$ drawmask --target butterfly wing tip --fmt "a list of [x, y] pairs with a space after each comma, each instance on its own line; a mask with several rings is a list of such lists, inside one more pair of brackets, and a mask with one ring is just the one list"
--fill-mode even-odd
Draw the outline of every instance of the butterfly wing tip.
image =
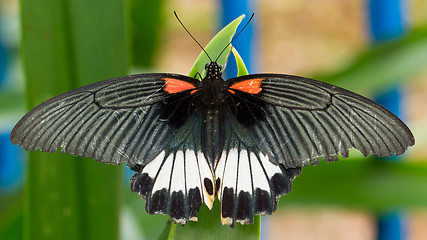
[[176, 219], [178, 218], [172, 218], [172, 220], [175, 224], [179, 224], [183, 226], [184, 225], [188, 223], [188, 220], [186, 218], [182, 218]]
[[234, 226], [234, 222], [232, 218], [228, 217], [225, 218], [221, 217], [221, 224], [223, 225]]

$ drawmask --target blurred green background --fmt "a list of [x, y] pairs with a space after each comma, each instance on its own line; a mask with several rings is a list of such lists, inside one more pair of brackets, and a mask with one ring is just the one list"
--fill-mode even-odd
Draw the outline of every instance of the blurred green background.
[[[263, 217], [263, 236], [267, 239], [343, 239], [375, 239], [377, 215], [395, 209], [407, 211], [409, 239], [427, 239], [427, 127], [427, 2], [423, 0], [412, 0], [408, 6], [410, 29], [406, 35], [396, 41], [372, 47], [366, 29], [366, 0], [333, 0], [289, 1], [271, 0], [257, 3], [254, 23], [258, 29], [258, 71], [302, 75], [333, 83], [371, 98], [398, 84], [405, 84], [405, 120], [415, 135], [416, 143], [404, 157], [404, 162], [369, 161], [353, 151], [350, 159], [314, 167], [306, 167], [294, 183], [292, 193], [281, 198], [279, 210], [273, 216]], [[7, 144], [11, 128], [28, 109], [57, 94], [89, 83], [132, 73], [153, 72], [170, 72], [187, 74], [200, 51], [172, 15], [176, 10], [186, 25], [202, 45], [206, 44], [217, 31], [220, 19], [218, 2], [214, 0], [172, 0], [168, 1], [118, 0], [71, 1], [55, 0], [1, 0], [0, 5], [0, 62], [1, 68], [0, 115], [1, 141]], [[32, 153], [28, 162], [28, 154], [14, 146], [13, 150], [1, 149], [0, 180], [0, 239], [152, 239], [168, 233], [167, 217], [146, 215], [144, 201], [129, 190], [129, 172], [122, 167], [104, 165], [91, 160], [59, 155]], [[12, 164], [10, 159], [20, 159]], [[24, 169], [15, 172], [9, 169]]]

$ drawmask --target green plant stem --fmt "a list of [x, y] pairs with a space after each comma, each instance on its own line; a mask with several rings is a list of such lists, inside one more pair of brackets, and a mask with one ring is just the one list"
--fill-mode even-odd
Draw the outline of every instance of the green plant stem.
[[[31, 108], [45, 100], [68, 90], [93, 82], [126, 74], [128, 69], [128, 52], [124, 1], [110, 0], [95, 0], [91, 1], [79, 0], [21, 0], [22, 29], [22, 55], [25, 67], [27, 105]], [[121, 177], [122, 167], [104, 165], [91, 160], [57, 154], [37, 152], [30, 153], [24, 201], [24, 239], [117, 239], [119, 235], [119, 221]]]

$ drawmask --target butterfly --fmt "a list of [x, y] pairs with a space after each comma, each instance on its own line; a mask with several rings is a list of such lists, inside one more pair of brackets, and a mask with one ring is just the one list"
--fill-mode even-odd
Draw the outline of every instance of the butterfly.
[[102, 163], [113, 164], [126, 163], [135, 173], [131, 179], [131, 190], [146, 200], [146, 211], [151, 214], [168, 214], [175, 223], [185, 224], [189, 221], [197, 221], [197, 212], [204, 203], [211, 209], [216, 198], [221, 202], [221, 224], [233, 226], [237, 222], [243, 224], [253, 223], [254, 215], [275, 213], [280, 196], [290, 193], [293, 179], [300, 174], [303, 166], [319, 164], [319, 158], [326, 162], [337, 161], [339, 154], [346, 159], [351, 148], [359, 149], [364, 156], [372, 154], [382, 157], [401, 154], [415, 142], [412, 132], [401, 120], [379, 104], [362, 96], [333, 85], [303, 77], [279, 74], [254, 74], [232, 78], [225, 81], [222, 76], [222, 66], [214, 60], [205, 65], [206, 74], [202, 81], [192, 77], [176, 74], [156, 73], [140, 74], [105, 80], [64, 93], [42, 103], [26, 114], [12, 130], [10, 138], [13, 143], [31, 151], [55, 152], [59, 149], [64, 153], [94, 159]]
[[44, 152], [55, 152], [59, 149], [64, 153], [91, 158], [104, 163], [114, 164], [127, 163], [135, 173], [131, 180], [131, 189], [146, 200], [147, 213], [170, 215], [174, 222], [184, 224], [189, 220], [197, 220], [197, 212], [203, 203], [212, 208], [214, 199], [218, 197], [221, 204], [221, 219], [223, 224], [252, 223], [255, 214], [272, 214], [276, 209], [279, 198], [291, 190], [292, 180], [301, 173], [301, 167], [311, 164], [317, 165], [321, 157], [325, 162], [338, 161], [338, 155], [346, 158], [351, 147], [361, 151], [363, 155], [374, 154], [381, 157], [401, 154], [415, 142], [410, 130], [401, 120], [386, 109], [373, 101], [349, 91], [323, 82], [296, 76], [276, 74], [254, 74], [223, 80], [220, 64], [211, 62], [206, 65], [206, 77], [201, 81], [187, 76], [175, 74], [139, 74], [102, 81], [67, 92], [48, 100], [34, 108], [17, 123], [11, 134], [11, 141], [27, 150], [39, 149]]

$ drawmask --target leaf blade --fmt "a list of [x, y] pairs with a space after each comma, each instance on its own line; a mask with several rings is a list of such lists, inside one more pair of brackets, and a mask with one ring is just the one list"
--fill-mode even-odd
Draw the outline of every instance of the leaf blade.
[[[73, 88], [114, 76], [126, 74], [128, 65], [124, 2], [111, 0], [86, 2], [81, 0], [65, 1], [42, 0], [38, 1], [23, 0], [21, 3], [23, 59], [25, 66], [27, 106], [33, 107], [45, 100]], [[38, 151], [30, 153], [27, 181], [24, 200], [24, 239], [117, 239], [119, 234], [118, 221], [120, 198], [121, 168], [113, 166], [105, 166], [90, 160], [59, 154], [42, 153]], [[105, 25], [99, 26], [99, 22]]]

